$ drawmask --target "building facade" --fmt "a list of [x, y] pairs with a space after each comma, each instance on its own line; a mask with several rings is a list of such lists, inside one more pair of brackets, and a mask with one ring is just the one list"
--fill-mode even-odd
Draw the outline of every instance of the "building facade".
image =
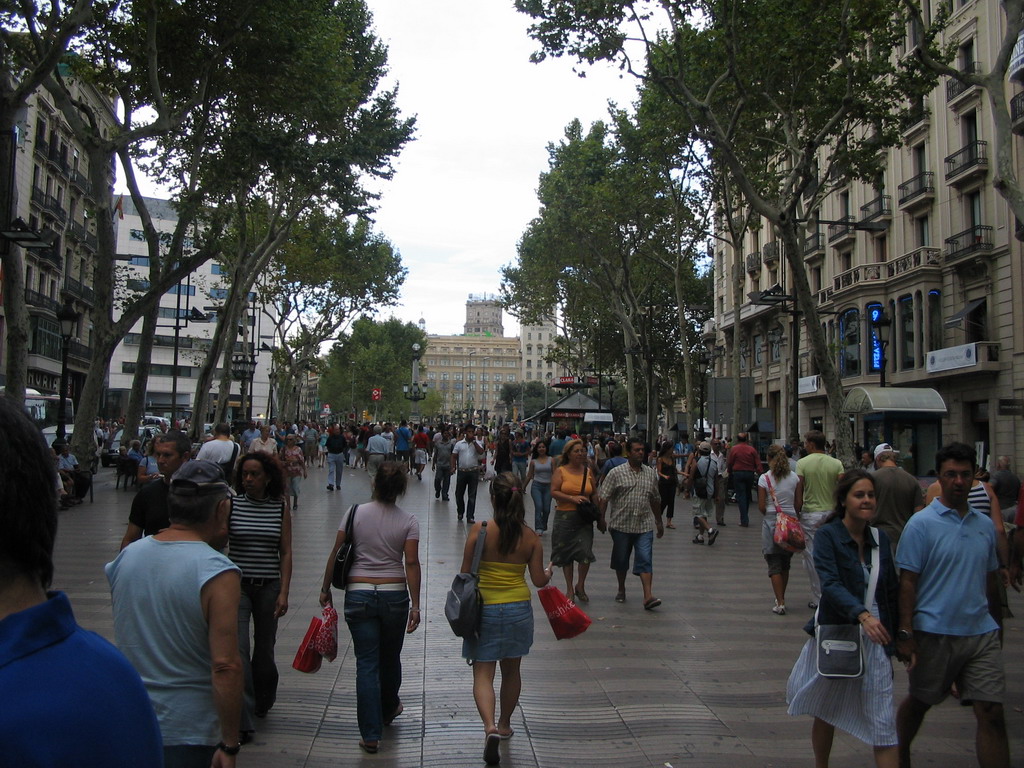
[[547, 384], [550, 379], [571, 375], [565, 367], [544, 358], [553, 350], [558, 335], [557, 326], [553, 319], [546, 319], [543, 323], [536, 325], [522, 325], [520, 331], [520, 339], [522, 362], [521, 378], [524, 382], [541, 381]]
[[[854, 416], [854, 440], [867, 448], [885, 440], [912, 459], [910, 468], [922, 475], [930, 470], [935, 447], [954, 439], [977, 445], [986, 461], [1000, 454], [1024, 456], [1024, 437], [1019, 436], [1017, 416], [1024, 412], [1024, 367], [1021, 363], [1024, 315], [1019, 299], [1022, 276], [1020, 230], [1008, 206], [993, 186], [993, 114], [984, 92], [944, 77], [904, 124], [903, 145], [888, 151], [885, 172], [874, 184], [838, 181], [816, 210], [811, 210], [801, 255], [821, 313], [820, 320], [846, 392], [861, 386], [894, 388], [932, 388], [940, 394], [947, 412], [938, 416], [899, 410]], [[751, 422], [759, 418], [775, 426], [771, 439], [787, 437], [791, 411], [795, 406], [801, 431], [814, 427], [835, 434], [827, 401], [802, 329], [798, 350], [792, 350], [792, 303], [756, 304], [748, 300], [750, 293], [775, 289], [783, 296], [792, 295], [793, 282], [782, 245], [764, 222], [747, 233], [741, 253], [719, 243], [715, 250], [715, 319], [705, 327], [705, 342], [726, 354], [715, 355], [715, 377], [731, 377], [733, 323], [741, 323], [741, 375], [752, 380]], [[956, 3], [942, 42], [955, 45], [960, 70], [990, 69], [1003, 35], [1002, 11], [997, 3]], [[1015, 129], [1024, 128], [1024, 93], [1012, 101]], [[744, 280], [744, 303], [734, 307], [732, 282]], [[889, 320], [889, 334], [877, 326], [878, 319]], [[907, 54], [913, 49], [913, 31], [908, 29]], [[748, 425], [722, 425], [730, 433]], [[1017, 138], [1013, 148], [1021, 171]]]
[[[68, 344], [68, 393], [76, 401], [91, 362], [90, 333], [94, 300], [93, 273], [98, 244], [97, 240], [86, 155], [44, 87], [39, 89], [30, 97], [11, 137], [5, 137], [4, 149], [13, 157], [12, 203], [9, 221], [19, 220], [46, 243], [46, 248], [24, 248], [25, 300], [30, 318], [27, 386], [43, 393], [57, 394], [60, 382], [62, 339], [56, 313], [66, 301], [80, 314], [76, 330]], [[113, 130], [113, 104], [108, 97], [90, 85], [77, 80], [67, 80], [73, 96], [95, 107], [98, 115], [110, 117], [100, 130]], [[6, 366], [6, 322], [0, 305], [0, 383]], [[108, 175], [112, 185], [114, 176], [112, 157]], [[3, 247], [17, 247], [12, 242]]]
[[[216, 327], [216, 317], [228, 292], [219, 263], [207, 262], [160, 298], [145, 406], [146, 413], [170, 418], [174, 401], [179, 419], [191, 416], [197, 378]], [[272, 405], [270, 399], [271, 349], [274, 345], [275, 307], [257, 304], [252, 293], [243, 314], [242, 340], [235, 343], [235, 353], [255, 353], [256, 365], [251, 387], [246, 382], [246, 404], [242, 404], [242, 381], [232, 382], [229, 418], [241, 419], [246, 409], [255, 420], [267, 421]], [[126, 196], [122, 201], [124, 218], [116, 222], [117, 259], [125, 266], [126, 291], [149, 290], [149, 257], [141, 220], [130, 198]], [[139, 320], [117, 347], [111, 361], [107, 394], [107, 411], [113, 415], [121, 415], [126, 411], [137, 365], [143, 320]], [[158, 232], [169, 237], [176, 227], [178, 218], [170, 201], [146, 197], [146, 204]], [[216, 405], [216, 393], [222, 370], [219, 366], [215, 374], [213, 390], [207, 397], [207, 413], [195, 415], [207, 422]]]

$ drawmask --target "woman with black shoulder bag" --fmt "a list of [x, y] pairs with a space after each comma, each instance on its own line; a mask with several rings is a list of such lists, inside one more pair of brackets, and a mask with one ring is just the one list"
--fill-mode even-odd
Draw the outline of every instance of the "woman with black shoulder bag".
[[793, 669], [786, 688], [790, 715], [813, 715], [812, 742], [816, 766], [827, 766], [836, 727], [873, 746], [875, 764], [881, 768], [898, 768], [898, 743], [893, 702], [893, 674], [891, 661], [896, 633], [898, 584], [887, 534], [869, 525], [876, 513], [874, 480], [870, 474], [857, 468], [844, 474], [837, 483], [835, 510], [815, 534], [814, 563], [822, 584], [822, 597], [815, 615], [804, 629], [811, 635]]
[[[565, 444], [558, 467], [554, 471], [551, 484], [551, 494], [556, 502], [555, 520], [552, 532], [552, 563], [562, 568], [566, 583], [566, 597], [584, 602], [590, 601], [585, 589], [585, 583], [590, 565], [596, 559], [593, 552], [594, 524], [595, 520], [580, 513], [579, 507], [592, 509], [596, 507], [595, 494], [596, 485], [587, 460], [586, 450], [581, 440], [575, 438]], [[573, 565], [578, 563], [578, 580], [573, 586]]]

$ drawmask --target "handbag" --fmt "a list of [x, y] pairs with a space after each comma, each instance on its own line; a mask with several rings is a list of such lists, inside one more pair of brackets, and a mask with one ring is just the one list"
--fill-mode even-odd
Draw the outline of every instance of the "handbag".
[[478, 571], [486, 536], [487, 521], [482, 522], [469, 572], [458, 573], [454, 578], [445, 600], [445, 616], [454, 634], [458, 637], [474, 639], [478, 637], [483, 603], [478, 586], [479, 580]]
[[[585, 524], [591, 524], [600, 520], [600, 512], [597, 506], [592, 502], [588, 500], [576, 504], [576, 509], [577, 513]], [[586, 483], [589, 466], [585, 464], [580, 489], [580, 496], [585, 494]]]
[[[818, 624], [818, 610], [815, 612], [815, 623], [816, 667], [819, 675], [826, 678], [841, 679], [860, 678], [864, 672], [864, 649], [865, 639], [860, 625], [848, 624]], [[875, 544], [872, 553], [872, 562], [871, 573], [865, 594], [864, 605], [870, 606], [878, 582], [880, 567], [880, 558], [877, 535], [874, 528], [868, 527]]]
[[354, 554], [353, 527], [354, 516], [358, 505], [353, 505], [350, 509], [345, 528], [345, 537], [336, 557], [333, 569], [331, 582], [334, 587], [340, 589], [345, 589], [349, 572], [355, 558]]
[[568, 599], [559, 588], [551, 586], [547, 586], [539, 589], [538, 594], [557, 640], [570, 639], [583, 633], [591, 625], [591, 619], [572, 601]]
[[320, 626], [314, 635], [311, 642], [314, 649], [320, 656], [326, 658], [329, 662], [333, 662], [337, 656], [338, 645], [337, 641], [338, 625], [338, 612], [329, 604], [323, 608], [323, 619]]
[[323, 657], [316, 650], [313, 644], [313, 639], [320, 629], [323, 623], [322, 619], [318, 617], [313, 617], [292, 663], [293, 668], [301, 672], [314, 673], [320, 669]]
[[770, 495], [776, 511], [776, 520], [773, 538], [774, 543], [785, 551], [794, 553], [806, 549], [806, 537], [798, 518], [784, 511], [778, 502], [772, 482], [770, 473], [765, 473], [766, 481]]

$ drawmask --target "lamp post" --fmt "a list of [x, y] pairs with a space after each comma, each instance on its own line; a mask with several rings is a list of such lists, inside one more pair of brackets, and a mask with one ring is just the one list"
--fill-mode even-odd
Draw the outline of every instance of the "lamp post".
[[884, 388], [886, 385], [886, 373], [887, 361], [886, 352], [891, 336], [891, 331], [892, 321], [884, 309], [877, 316], [873, 323], [875, 334], [879, 344], [881, 356], [880, 363], [880, 387]]
[[421, 357], [421, 345], [415, 342], [412, 346], [412, 373], [411, 384], [407, 385], [403, 385], [403, 396], [408, 400], [412, 402], [412, 410], [410, 416], [411, 421], [415, 423], [419, 423], [421, 418], [419, 412], [419, 402], [426, 398], [427, 395], [428, 383], [419, 383], [419, 361]]
[[65, 298], [65, 302], [56, 313], [57, 319], [59, 323], [62, 342], [61, 349], [61, 361], [59, 410], [57, 419], [56, 434], [57, 440], [64, 441], [66, 436], [68, 373], [68, 357], [70, 340], [75, 334], [78, 322], [81, 316], [74, 308], [70, 298]]
[[251, 421], [251, 404], [247, 396], [247, 386], [251, 388], [251, 384], [256, 368], [256, 360], [254, 355], [241, 353], [232, 355], [232, 376], [241, 383], [241, 415], [243, 420]]
[[790, 331], [790, 362], [791, 366], [790, 375], [790, 437], [799, 437], [799, 398], [798, 394], [799, 364], [799, 320], [801, 313], [797, 308], [795, 296], [785, 293], [778, 283], [766, 290], [750, 292], [748, 296], [753, 305], [776, 306], [791, 316]]

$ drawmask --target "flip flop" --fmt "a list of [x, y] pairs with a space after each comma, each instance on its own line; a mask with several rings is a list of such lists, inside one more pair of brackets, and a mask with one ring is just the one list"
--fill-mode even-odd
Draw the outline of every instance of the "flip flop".
[[360, 739], [359, 746], [366, 752], [370, 754], [376, 754], [379, 750], [379, 743], [368, 743]]
[[502, 741], [510, 739], [514, 735], [515, 731], [510, 729], [510, 731], [506, 734], [499, 732], [497, 733]]
[[645, 610], [651, 610], [661, 605], [662, 601], [657, 598], [653, 597], [645, 602], [643, 606]]
[[488, 765], [496, 765], [500, 763], [499, 747], [501, 738], [497, 732], [487, 734], [485, 741], [485, 746], [483, 754], [483, 760]]
[[383, 721], [383, 726], [389, 726], [398, 716], [402, 714], [404, 710], [404, 706], [400, 700], [397, 707], [391, 715]]
[[614, 600], [619, 603], [622, 603], [626, 601], [626, 595], [624, 591], [620, 591], [622, 592], [618, 592]]

